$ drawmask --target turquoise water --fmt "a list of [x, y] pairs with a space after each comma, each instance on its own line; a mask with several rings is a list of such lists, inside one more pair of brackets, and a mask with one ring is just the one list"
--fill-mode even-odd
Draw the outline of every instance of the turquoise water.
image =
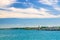
[[15, 30], [0, 30], [0, 40], [60, 40], [60, 31], [46, 31], [34, 30], [28, 30], [19, 29]]

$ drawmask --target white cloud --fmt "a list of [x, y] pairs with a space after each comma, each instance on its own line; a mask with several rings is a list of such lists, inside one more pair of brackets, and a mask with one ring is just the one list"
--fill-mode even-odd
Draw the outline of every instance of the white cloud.
[[0, 0], [0, 7], [5, 7], [10, 5], [15, 2], [17, 1], [15, 0]]
[[60, 11], [60, 6], [58, 4], [59, 1], [57, 0], [39, 0], [40, 3], [52, 6], [54, 9]]
[[57, 0], [39, 0], [39, 2], [45, 4], [49, 5], [53, 5], [57, 3], [59, 1]]
[[58, 14], [57, 16], [55, 15], [50, 14], [50, 12], [47, 12], [48, 10], [44, 8], [42, 8], [39, 10], [38, 10], [34, 8], [21, 9], [13, 8], [14, 7], [8, 9], [12, 11], [10, 11], [0, 10], [0, 18], [55, 18], [60, 17]]
[[57, 6], [53, 6], [54, 9], [60, 11], [60, 6], [56, 5]]

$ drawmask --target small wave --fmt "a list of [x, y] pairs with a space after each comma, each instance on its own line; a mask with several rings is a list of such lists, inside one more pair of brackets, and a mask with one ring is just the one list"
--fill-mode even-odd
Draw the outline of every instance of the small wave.
[[0, 35], [0, 37], [16, 37], [18, 35]]

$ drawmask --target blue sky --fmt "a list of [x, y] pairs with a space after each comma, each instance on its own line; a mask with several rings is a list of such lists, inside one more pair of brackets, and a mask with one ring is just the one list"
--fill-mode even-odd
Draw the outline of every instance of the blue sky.
[[0, 26], [3, 27], [6, 25], [8, 25], [10, 28], [10, 24], [12, 26], [17, 26], [15, 27], [20, 26], [31, 26], [44, 25], [60, 25], [60, 0], [0, 0]]

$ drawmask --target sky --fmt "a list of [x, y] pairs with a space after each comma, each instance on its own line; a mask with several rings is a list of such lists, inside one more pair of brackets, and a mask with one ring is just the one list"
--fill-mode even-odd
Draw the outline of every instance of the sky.
[[3, 27], [15, 27], [20, 26], [18, 27], [23, 26], [31, 26], [44, 25], [60, 25], [60, 0], [0, 0], [0, 28]]

